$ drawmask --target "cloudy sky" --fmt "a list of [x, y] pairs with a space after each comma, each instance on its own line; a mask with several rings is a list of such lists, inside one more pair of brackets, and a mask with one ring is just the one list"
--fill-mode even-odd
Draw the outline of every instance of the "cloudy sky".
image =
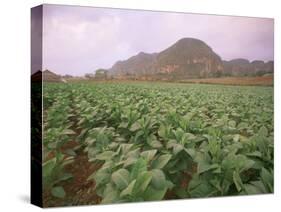
[[259, 59], [264, 60], [273, 60], [274, 32], [272, 19], [239, 17], [174, 13], [110, 9], [86, 7], [44, 5], [43, 14], [43, 69], [48, 69], [60, 74], [64, 74], [81, 75], [92, 72], [99, 68], [110, 68], [116, 61], [126, 59], [142, 51], [149, 53], [158, 52], [168, 47], [183, 37], [192, 37], [200, 39], [207, 43], [211, 48], [225, 60], [237, 58], [245, 58], [251, 60]]

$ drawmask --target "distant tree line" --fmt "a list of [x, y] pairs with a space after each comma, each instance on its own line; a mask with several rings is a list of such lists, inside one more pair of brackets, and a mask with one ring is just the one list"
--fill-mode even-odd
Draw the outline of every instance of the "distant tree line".
[[84, 76], [85, 78], [90, 79], [104, 80], [108, 79], [108, 70], [104, 69], [98, 69], [94, 72], [96, 73], [86, 73]]

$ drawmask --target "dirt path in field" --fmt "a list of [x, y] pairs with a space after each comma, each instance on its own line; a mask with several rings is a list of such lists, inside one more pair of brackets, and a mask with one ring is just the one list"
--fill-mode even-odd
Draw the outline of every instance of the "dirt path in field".
[[[100, 197], [96, 195], [94, 188], [96, 183], [92, 180], [87, 182], [88, 177], [93, 173], [100, 168], [100, 165], [88, 162], [88, 156], [84, 153], [82, 149], [76, 150], [76, 155], [73, 163], [71, 163], [65, 166], [65, 171], [72, 174], [73, 178], [65, 182], [59, 183], [59, 185], [63, 187], [65, 191], [66, 195], [63, 199], [53, 197], [50, 192], [44, 192], [43, 199], [44, 207], [52, 207], [67, 206], [78, 205], [97, 204], [101, 201]], [[76, 147], [78, 145], [76, 142], [71, 142], [74, 149], [76, 143]], [[71, 147], [69, 144], [67, 148]]]
[[[74, 140], [67, 143], [62, 147], [61, 151], [63, 152], [68, 149], [74, 150], [75, 148], [80, 147], [75, 151], [76, 155], [73, 162], [65, 166], [65, 172], [73, 175], [73, 178], [67, 181], [57, 184], [64, 187], [65, 193], [65, 197], [61, 199], [55, 197], [51, 195], [50, 191], [45, 191], [43, 194], [43, 203], [44, 207], [57, 207], [62, 206], [85, 205], [89, 205], [96, 204], [100, 203], [101, 199], [96, 193], [94, 188], [95, 184], [94, 180], [88, 181], [88, 177], [91, 175], [101, 167], [101, 164], [96, 164], [88, 161], [88, 155], [83, 150], [79, 143], [75, 140], [81, 131], [78, 127], [77, 115], [69, 119], [73, 122], [73, 126], [71, 128], [76, 134], [73, 136]], [[54, 157], [54, 155], [50, 155], [50, 157]]]
[[75, 162], [66, 166], [66, 171], [73, 174], [74, 177], [72, 182], [69, 182], [65, 187], [67, 195], [70, 199], [71, 204], [75, 205], [92, 204], [96, 204], [100, 202], [100, 197], [97, 196], [94, 189], [96, 183], [92, 180], [87, 182], [88, 177], [92, 174], [98, 169], [100, 168], [100, 165], [88, 162], [88, 158], [87, 154], [86, 154], [81, 151], [82, 152], [78, 152]]

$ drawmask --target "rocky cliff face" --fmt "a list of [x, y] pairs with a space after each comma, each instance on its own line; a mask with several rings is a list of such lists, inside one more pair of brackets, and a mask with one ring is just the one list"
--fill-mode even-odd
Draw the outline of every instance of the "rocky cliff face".
[[274, 65], [273, 66], [273, 61], [270, 61], [266, 63], [263, 61], [259, 60], [255, 60], [251, 62], [249, 60], [243, 59], [236, 59], [228, 61], [223, 61], [223, 66], [224, 72], [232, 76], [237, 76], [256, 75], [262, 75], [266, 73], [273, 73]]
[[162, 78], [173, 76], [173, 78], [204, 78], [208, 77], [233, 76], [241, 76], [266, 73], [273, 73], [273, 60], [266, 63], [264, 61], [256, 60], [251, 62], [241, 58], [228, 61], [222, 61], [219, 55], [216, 54], [207, 44], [200, 40], [192, 38], [183, 38], [168, 48], [158, 53], [149, 54], [142, 52], [126, 60], [115, 63], [109, 71], [110, 74], [116, 76], [131, 76], [135, 77], [150, 76], [159, 76]]
[[116, 75], [122, 75], [120, 76], [127, 75], [134, 75], [139, 76], [152, 73], [153, 69], [156, 64], [156, 58], [157, 54], [149, 54], [141, 52], [137, 55], [132, 57], [127, 60], [123, 61], [119, 61], [109, 70], [111, 74]]
[[167, 49], [161, 52], [157, 56], [157, 72], [165, 73], [169, 73], [174, 72], [181, 76], [198, 77], [210, 77], [219, 74], [223, 71], [223, 65], [220, 57], [205, 43], [197, 39], [191, 38], [183, 38]]
[[197, 39], [189, 38], [185, 38], [180, 40], [170, 47], [161, 52], [152, 54], [148, 54], [142, 52], [137, 55], [132, 57], [127, 60], [117, 62], [109, 71], [114, 75], [132, 75], [136, 76], [151, 75], [160, 74], [164, 75], [175, 74], [179, 76], [200, 77], [207, 77], [215, 75], [223, 71], [223, 64], [220, 58], [208, 45], [201, 41]]

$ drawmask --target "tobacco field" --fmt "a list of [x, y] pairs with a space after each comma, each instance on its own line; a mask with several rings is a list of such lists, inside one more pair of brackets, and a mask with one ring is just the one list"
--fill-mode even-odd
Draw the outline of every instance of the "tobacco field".
[[[45, 83], [43, 89], [43, 183], [44, 194], [47, 196], [45, 206], [57, 205], [58, 200], [61, 205], [78, 204], [100, 204], [158, 200], [258, 194], [274, 192], [273, 173], [274, 166], [273, 159], [274, 155], [273, 96], [273, 87], [249, 86], [232, 86], [193, 84], [129, 82], [98, 82], [94, 83]], [[84, 166], [92, 168], [82, 172]], [[75, 173], [71, 167], [77, 167]], [[86, 160], [80, 160], [83, 155]]]

